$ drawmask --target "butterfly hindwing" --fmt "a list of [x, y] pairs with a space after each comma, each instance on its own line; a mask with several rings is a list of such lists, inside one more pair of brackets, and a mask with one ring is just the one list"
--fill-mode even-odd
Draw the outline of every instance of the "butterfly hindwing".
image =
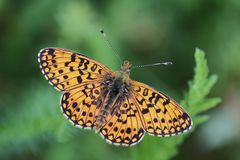
[[101, 128], [100, 133], [106, 141], [112, 144], [118, 145], [131, 146], [140, 142], [143, 137], [145, 132], [142, 126], [140, 116], [137, 110], [136, 106], [134, 106], [134, 104], [131, 99], [126, 98], [126, 100], [122, 102], [120, 107], [118, 111], [115, 115], [109, 115], [107, 118], [107, 123]]
[[169, 97], [164, 94], [159, 92], [152, 88], [142, 83], [135, 81], [131, 81], [132, 87], [132, 98], [135, 99], [135, 103], [137, 104], [138, 108], [138, 110], [141, 114], [141, 116], [145, 130], [151, 135], [160, 136], [170, 136], [178, 134], [188, 130], [191, 127], [192, 123], [190, 116], [173, 100]]
[[100, 96], [101, 86], [102, 88], [101, 83], [100, 83], [94, 82], [96, 83], [92, 83], [85, 85], [79, 86], [79, 87], [66, 92], [62, 95], [61, 104], [62, 110], [65, 116], [76, 126], [82, 128], [93, 128], [94, 126], [96, 116], [99, 112], [99, 108], [97, 108], [97, 102]]
[[39, 53], [38, 58], [42, 71], [46, 78], [49, 82], [51, 84], [56, 88], [61, 91], [67, 91], [77, 87], [82, 84], [94, 82], [96, 80], [102, 78], [102, 76], [111, 72], [109, 69], [96, 61], [89, 58], [84, 55], [80, 54], [76, 52], [64, 49], [58, 48], [45, 48], [47, 49], [42, 49]]

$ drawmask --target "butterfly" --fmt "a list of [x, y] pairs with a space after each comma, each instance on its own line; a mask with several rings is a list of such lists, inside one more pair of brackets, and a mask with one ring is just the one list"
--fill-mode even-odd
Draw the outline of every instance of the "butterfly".
[[62, 92], [61, 102], [61, 109], [63, 113], [75, 127], [89, 129], [93, 129], [97, 132], [108, 142], [115, 145], [131, 146], [140, 142], [146, 133], [150, 135], [163, 137], [176, 135], [184, 132], [190, 129], [192, 125], [192, 121], [190, 117], [175, 101], [165, 94], [160, 92], [145, 84], [130, 79], [130, 75], [131, 65], [128, 61], [124, 61], [119, 70], [113, 71], [102, 64], [82, 54], [70, 50], [58, 48], [46, 48], [39, 51], [38, 58], [42, 72], [47, 80], [52, 85], [58, 90]]

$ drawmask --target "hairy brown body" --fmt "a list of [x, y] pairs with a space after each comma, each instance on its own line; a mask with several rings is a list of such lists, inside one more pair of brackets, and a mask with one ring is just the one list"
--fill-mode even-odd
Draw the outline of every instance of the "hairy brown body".
[[129, 81], [130, 67], [129, 61], [125, 61], [123, 66], [119, 69], [121, 70], [115, 72], [114, 75], [107, 75], [102, 82], [104, 86], [106, 86], [102, 91], [102, 95], [106, 95], [105, 97], [101, 95], [101, 99], [97, 101], [99, 102], [96, 107], [101, 108], [99, 113], [96, 117], [96, 127], [95, 125], [96, 130], [99, 130], [106, 122], [106, 117], [110, 114], [112, 115], [117, 113], [122, 102], [126, 96], [128, 96], [127, 92], [130, 88], [128, 81]]

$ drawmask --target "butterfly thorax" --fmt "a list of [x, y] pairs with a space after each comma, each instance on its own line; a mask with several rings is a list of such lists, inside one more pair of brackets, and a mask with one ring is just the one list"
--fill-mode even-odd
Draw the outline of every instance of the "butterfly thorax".
[[127, 95], [129, 87], [129, 82], [130, 68], [131, 66], [128, 61], [124, 61], [123, 65], [121, 67], [118, 71], [114, 72], [114, 75], [109, 75], [105, 77], [103, 83], [105, 84], [105, 88], [101, 91], [103, 96], [102, 103], [97, 107], [101, 108], [96, 120], [96, 129], [99, 130], [106, 122], [106, 118], [109, 114], [113, 115], [114, 114], [118, 114], [121, 103], [123, 100]]

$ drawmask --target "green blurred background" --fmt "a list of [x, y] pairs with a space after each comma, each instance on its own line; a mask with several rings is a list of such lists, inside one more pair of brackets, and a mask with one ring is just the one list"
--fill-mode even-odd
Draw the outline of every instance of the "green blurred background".
[[174, 66], [163, 66], [137, 69], [132, 72], [132, 78], [148, 84], [166, 93], [178, 101], [182, 99], [183, 91], [187, 90], [187, 81], [193, 78], [194, 56], [194, 51], [197, 46], [205, 51], [211, 73], [215, 73], [220, 77], [209, 96], [222, 97], [222, 103], [206, 114], [211, 116], [209, 121], [203, 124], [190, 134], [180, 147], [179, 154], [172, 159], [240, 159], [240, 110], [239, 106], [240, 102], [240, 0], [174, 0], [170, 1], [156, 0], [111, 0], [77, 0], [34, 0], [30, 1], [24, 0], [0, 0], [0, 110], [0, 159], [120, 159], [131, 159], [131, 149], [113, 146], [108, 144], [92, 131], [76, 129], [62, 116], [59, 106], [60, 93], [54, 90], [47, 82], [41, 73], [37, 59], [37, 53], [42, 48], [54, 46], [78, 51], [98, 60], [113, 69], [117, 69], [119, 65], [117, 58], [106, 44], [100, 34], [99, 29], [104, 29], [113, 45], [118, 51], [123, 59], [127, 59], [134, 64], [146, 64], [165, 61], [174, 61]]

